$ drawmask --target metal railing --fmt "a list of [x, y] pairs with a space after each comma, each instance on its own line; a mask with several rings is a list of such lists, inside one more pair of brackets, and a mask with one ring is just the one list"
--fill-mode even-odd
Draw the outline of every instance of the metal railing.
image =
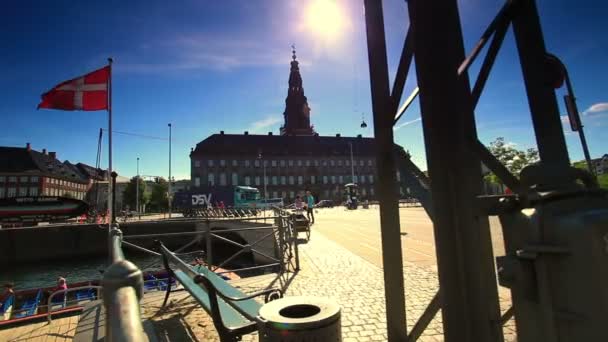
[[[97, 299], [101, 298], [101, 291], [102, 287], [95, 285], [89, 285], [87, 286], [83, 286], [61, 290], [56, 291], [51, 293], [47, 301], [47, 321], [51, 324], [53, 313], [60, 311], [68, 307], [70, 303], [78, 303], [84, 300], [80, 299], [67, 300], [67, 294], [71, 292], [90, 289], [96, 289], [96, 297]], [[64, 294], [64, 299], [61, 303], [53, 302], [53, 298], [60, 294]], [[53, 306], [61, 306], [58, 310], [53, 310]]]
[[106, 341], [140, 341], [144, 340], [144, 336], [140, 312], [139, 301], [143, 295], [143, 276], [141, 271], [137, 266], [125, 259], [122, 249], [122, 232], [118, 229], [118, 225], [114, 223], [110, 235], [110, 249], [111, 263], [104, 273], [102, 281], [103, 291], [103, 301], [105, 309], [105, 325], [106, 329], [105, 334]]

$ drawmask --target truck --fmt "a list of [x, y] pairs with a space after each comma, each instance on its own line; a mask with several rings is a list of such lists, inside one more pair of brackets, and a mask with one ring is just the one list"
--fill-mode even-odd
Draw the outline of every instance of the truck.
[[175, 193], [173, 200], [173, 208], [181, 212], [186, 217], [197, 216], [197, 211], [218, 208], [247, 209], [251, 210], [266, 209], [276, 206], [283, 207], [283, 201], [281, 198], [273, 199], [261, 199], [260, 192], [257, 188], [246, 186], [210, 186], [196, 188], [186, 191], [182, 191]]

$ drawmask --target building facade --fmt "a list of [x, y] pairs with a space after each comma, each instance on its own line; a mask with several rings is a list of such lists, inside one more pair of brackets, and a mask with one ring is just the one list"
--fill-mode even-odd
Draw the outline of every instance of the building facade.
[[[332, 136], [318, 136], [310, 122], [310, 109], [305, 96], [298, 64], [294, 50], [291, 63], [288, 93], [285, 102], [284, 123], [280, 130], [280, 135], [274, 135], [271, 131], [267, 135], [241, 134], [226, 134], [222, 131], [218, 134], [214, 134], [197, 144], [190, 153], [191, 165], [191, 183], [193, 189], [210, 186], [243, 185], [257, 187], [266, 198], [282, 198], [287, 202], [293, 201], [296, 196], [310, 190], [318, 200], [327, 199], [341, 201], [344, 187], [348, 183], [358, 183], [361, 198], [373, 200], [376, 196], [375, 185], [377, 179], [376, 170], [376, 147], [374, 138], [354, 137], [343, 137], [339, 134]], [[408, 155], [400, 146], [394, 145], [396, 156], [403, 157]], [[400, 191], [404, 194], [408, 190], [400, 185]]]
[[0, 147], [0, 199], [7, 198], [29, 196], [65, 196], [84, 200], [90, 187], [90, 181], [77, 166], [66, 161], [62, 162], [57, 159], [55, 152], [47, 152], [45, 148], [41, 152], [31, 149], [31, 145], [27, 143], [25, 148], [9, 147]]

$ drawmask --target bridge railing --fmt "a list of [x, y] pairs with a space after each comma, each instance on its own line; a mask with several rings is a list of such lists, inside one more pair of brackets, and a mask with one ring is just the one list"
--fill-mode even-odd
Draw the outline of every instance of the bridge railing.
[[105, 309], [105, 335], [106, 341], [142, 341], [144, 336], [140, 311], [139, 302], [143, 294], [143, 276], [141, 270], [132, 263], [125, 259], [122, 249], [122, 232], [118, 229], [118, 225], [114, 224], [110, 233], [110, 251], [111, 263], [104, 273], [102, 281], [103, 302]]

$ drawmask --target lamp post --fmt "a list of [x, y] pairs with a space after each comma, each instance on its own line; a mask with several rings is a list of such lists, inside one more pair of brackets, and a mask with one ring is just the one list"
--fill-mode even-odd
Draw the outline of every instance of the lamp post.
[[171, 177], [171, 150], [172, 130], [172, 124], [170, 123], [168, 124], [169, 130], [169, 163], [168, 192], [168, 215], [170, 219], [171, 217], [172, 212], [171, 203], [172, 186], [171, 182], [172, 178]]
[[261, 151], [258, 156], [258, 158], [262, 164], [263, 170], [263, 176], [264, 194], [264, 199], [267, 199], [267, 184], [266, 177], [265, 164], [262, 155]]
[[353, 153], [353, 149], [352, 142], [349, 142], [350, 149], [351, 165], [351, 181], [354, 185], [355, 182], [354, 177], [354, 166]]
[[140, 158], [138, 156], [137, 159], [137, 168], [136, 187], [136, 211], [138, 214], [139, 218], [141, 218], [140, 210], [139, 205], [139, 183], [140, 179], [139, 172], [139, 162]]

